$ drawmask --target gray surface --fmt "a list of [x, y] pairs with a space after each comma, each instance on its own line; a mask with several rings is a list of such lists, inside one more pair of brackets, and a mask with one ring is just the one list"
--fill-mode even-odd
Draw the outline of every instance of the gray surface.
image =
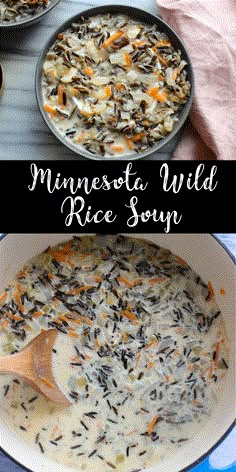
[[[7, 457], [0, 451], [0, 472], [23, 472], [25, 469], [17, 465]], [[232, 254], [236, 257], [236, 235], [234, 234], [216, 234], [217, 238], [223, 243]], [[191, 472], [194, 472], [194, 468], [193, 471]]]
[[[37, 106], [34, 89], [34, 77], [37, 60], [39, 54], [52, 32], [70, 17], [90, 7], [115, 3], [125, 5], [135, 6], [148, 11], [156, 15], [158, 12], [155, 0], [115, 0], [63, 0], [37, 24], [15, 32], [0, 31], [0, 43], [1, 53], [0, 58], [3, 68], [5, 84], [0, 101], [0, 160], [21, 159], [38, 160], [47, 159], [51, 160], [58, 159], [81, 159], [74, 153], [66, 149], [49, 131], [41, 116]], [[163, 150], [152, 155], [151, 159], [170, 159], [179, 137], [177, 135]]]

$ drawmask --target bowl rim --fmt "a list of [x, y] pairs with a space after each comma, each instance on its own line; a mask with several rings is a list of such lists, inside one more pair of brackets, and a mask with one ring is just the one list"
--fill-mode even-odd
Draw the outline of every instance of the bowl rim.
[[[52, 133], [66, 148], [71, 150], [76, 156], [96, 160], [106, 161], [110, 160], [122, 161], [133, 160], [131, 161], [142, 159], [154, 153], [165, 146], [182, 128], [189, 114], [193, 102], [195, 86], [193, 66], [189, 55], [184, 43], [176, 32], [163, 19], [158, 16], [136, 7], [116, 4], [95, 7], [84, 10], [69, 18], [60, 25], [50, 36], [40, 53], [37, 63], [35, 74], [35, 91], [37, 103], [42, 116], [45, 122]], [[93, 154], [82, 148], [82, 146], [77, 148], [62, 136], [52, 122], [48, 115], [43, 108], [41, 81], [42, 73], [42, 67], [46, 53], [56, 39], [58, 33], [68, 28], [72, 23], [77, 21], [82, 16], [95, 16], [100, 14], [111, 13], [117, 14], [115, 10], [119, 11], [121, 8], [121, 14], [126, 14], [132, 18], [133, 14], [143, 15], [147, 22], [161, 25], [163, 30], [175, 37], [178, 43], [180, 48], [186, 57], [191, 86], [190, 95], [187, 101], [180, 112], [180, 117], [173, 130], [166, 136], [142, 153], [124, 154], [117, 156], [108, 156], [104, 157], [99, 155]]]
[[[188, 472], [192, 470], [192, 468], [199, 464], [221, 444], [226, 438], [233, 429], [236, 424], [236, 420], [234, 420], [216, 443], [197, 459], [186, 467], [180, 470], [179, 472]], [[228, 248], [215, 234], [209, 233], [209, 236], [212, 237], [229, 257], [235, 266], [236, 264], [236, 258]], [[0, 446], [0, 450], [3, 454], [9, 458], [16, 464], [24, 468], [25, 472], [34, 472], [34, 471], [26, 467], [20, 463], [17, 459], [7, 452]], [[0, 235], [0, 245], [2, 240], [12, 233], [4, 233]], [[131, 238], [133, 233], [130, 233]]]
[[61, 0], [50, 0], [49, 4], [43, 11], [38, 14], [29, 17], [25, 17], [25, 19], [21, 21], [17, 21], [10, 23], [1, 23], [0, 21], [0, 30], [5, 29], [9, 30], [13, 28], [15, 29], [19, 29], [22, 27], [29, 26], [37, 21], [40, 21], [42, 16], [43, 16], [54, 8]]

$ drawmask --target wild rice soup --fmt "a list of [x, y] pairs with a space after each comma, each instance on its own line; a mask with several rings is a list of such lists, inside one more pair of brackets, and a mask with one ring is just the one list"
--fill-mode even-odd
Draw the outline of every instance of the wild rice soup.
[[18, 22], [29, 17], [34, 16], [39, 14], [46, 8], [47, 8], [50, 2], [47, 0], [36, 0], [31, 1], [27, 0], [0, 0], [0, 22], [5, 24], [14, 22]]
[[152, 465], [157, 466], [164, 455], [171, 454], [191, 440], [207, 421], [217, 400], [228, 365], [228, 358], [224, 326], [211, 284], [206, 284], [181, 258], [149, 241], [119, 236], [75, 237], [66, 243], [50, 248], [26, 264], [0, 297], [0, 355], [17, 352], [43, 329], [58, 328], [58, 336], [53, 351], [53, 367], [55, 378], [72, 403], [70, 408], [58, 407], [33, 390], [22, 381], [10, 376], [0, 376], [1, 418], [28, 443], [46, 456], [78, 470], [110, 472], [114, 470], [128, 472], [144, 469]]
[[106, 157], [142, 152], [170, 133], [178, 120], [181, 109], [188, 99], [190, 92], [190, 84], [187, 80], [186, 61], [182, 60], [180, 51], [175, 50], [166, 34], [159, 32], [156, 25], [150, 26], [132, 20], [128, 17], [120, 15], [106, 15], [85, 19], [80, 16], [80, 21], [61, 33], [47, 54], [44, 62], [42, 83], [44, 107], [56, 129], [71, 143], [78, 148], [81, 146], [91, 153]]

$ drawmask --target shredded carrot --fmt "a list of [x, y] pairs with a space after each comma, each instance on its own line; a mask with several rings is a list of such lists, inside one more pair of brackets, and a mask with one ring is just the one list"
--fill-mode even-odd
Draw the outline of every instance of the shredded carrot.
[[158, 55], [158, 60], [159, 58], [160, 63], [167, 67], [168, 67], [168, 61], [164, 59], [161, 55]]
[[163, 81], [164, 79], [162, 75], [157, 71], [152, 72], [155, 74], [153, 75], [156, 75], [158, 79], [158, 80]]
[[86, 67], [84, 69], [84, 73], [89, 76], [92, 77], [94, 74], [94, 72], [92, 68]]
[[86, 135], [84, 131], [83, 130], [79, 136], [78, 135], [77, 142], [80, 143], [84, 140], [84, 139]]
[[90, 289], [91, 288], [93, 287], [90, 285], [87, 286], [85, 285], [80, 287], [79, 288], [70, 290], [68, 293], [69, 294], [76, 295], [80, 293], [82, 291], [86, 291]]
[[105, 88], [105, 93], [108, 98], [110, 98], [112, 95], [112, 90], [110, 85], [107, 85]]
[[170, 376], [168, 375], [165, 376], [165, 381], [168, 382], [169, 382]]
[[75, 254], [75, 251], [71, 249], [71, 242], [68, 242], [61, 250], [61, 252], [66, 253], [66, 254], [71, 255]]
[[123, 283], [130, 288], [134, 287], [132, 286], [134, 285], [125, 278], [121, 276], [120, 277], [119, 275], [118, 280]]
[[135, 368], [137, 368], [141, 355], [141, 352], [140, 352], [138, 353], [137, 353], [136, 357]]
[[186, 266], [187, 266], [187, 262], [183, 259], [180, 257], [175, 255], [175, 258], [181, 265]]
[[214, 360], [215, 365], [216, 367], [219, 359], [220, 351], [220, 347], [221, 341], [218, 341], [216, 344], [216, 349], [215, 362]]
[[125, 137], [125, 141], [127, 146], [129, 150], [133, 150], [134, 149], [134, 145], [132, 140], [129, 138]]
[[0, 302], [4, 302], [6, 300], [7, 296], [7, 292], [3, 293], [0, 297]]
[[132, 435], [138, 431], [139, 430], [135, 429], [127, 433], [127, 436], [131, 436]]
[[215, 292], [214, 294], [214, 290], [210, 281], [208, 281], [208, 288], [210, 296], [209, 295], [209, 299], [210, 301], [213, 297], [214, 299]]
[[127, 67], [131, 67], [132, 63], [132, 59], [129, 53], [126, 53], [125, 56], [125, 62]]
[[67, 334], [71, 337], [73, 337], [78, 338], [79, 336], [76, 332], [72, 330], [68, 330], [68, 333]]
[[161, 282], [166, 281], [166, 277], [154, 277], [156, 278], [149, 279], [148, 282], [150, 284], [160, 283]]
[[116, 89], [119, 91], [121, 91], [125, 90], [125, 86], [121, 83], [117, 83], [116, 85]]
[[91, 356], [87, 354], [85, 354], [85, 360], [91, 360], [92, 356]]
[[165, 92], [159, 93], [159, 87], [155, 87], [148, 89], [147, 94], [155, 99], [160, 102], [164, 102], [166, 100], [167, 96], [167, 92]]
[[178, 68], [175, 68], [173, 71], [172, 78], [175, 82], [176, 79], [178, 74]]
[[150, 347], [154, 346], [158, 344], [157, 340], [154, 340], [150, 342], [144, 346], [144, 350], [148, 349]]
[[147, 370], [151, 370], [153, 368], [154, 364], [154, 362], [150, 361], [147, 366]]
[[51, 388], [54, 388], [54, 384], [51, 383], [47, 378], [43, 377], [41, 377], [42, 382], [46, 385]]
[[59, 317], [60, 320], [68, 322], [66, 321], [68, 321], [68, 317], [67, 319], [66, 315], [61, 314]]
[[148, 435], [151, 435], [153, 431], [155, 425], [158, 419], [158, 416], [154, 416], [150, 423], [149, 422], [148, 431]]
[[136, 142], [141, 140], [143, 136], [143, 133], [139, 133], [134, 136], [130, 138], [132, 142]]
[[78, 96], [80, 94], [79, 90], [75, 87], [74, 86], [71, 90], [73, 95], [76, 96]]
[[170, 42], [166, 40], [161, 40], [163, 41], [158, 41], [152, 48], [152, 49], [154, 52], [157, 48], [165, 46], [167, 47], [171, 47], [171, 43]]
[[220, 290], [220, 295], [224, 296], [225, 295], [225, 291], [222, 287]]
[[80, 324], [83, 322], [81, 320], [77, 319], [71, 319], [69, 320], [76, 324]]
[[115, 33], [106, 40], [103, 44], [103, 48], [105, 48], [105, 49], [112, 45], [112, 44], [124, 34], [123, 31], [118, 31]]
[[57, 113], [56, 109], [51, 106], [47, 104], [43, 104], [45, 105], [43, 107], [46, 112], [50, 113], [55, 116]]
[[1, 325], [2, 328], [4, 329], [8, 326], [9, 322], [8, 320], [4, 320], [2, 324]]
[[117, 152], [124, 152], [124, 147], [119, 145], [111, 145], [111, 149]]
[[58, 96], [57, 94], [58, 104], [61, 106], [63, 106], [64, 102], [63, 104], [63, 93], [64, 89], [61, 83], [58, 87]]
[[56, 277], [51, 273], [48, 273], [47, 275], [50, 280], [52, 280]]
[[53, 82], [55, 79], [55, 73], [54, 69], [51, 69], [49, 72], [50, 76]]
[[138, 321], [137, 317], [131, 312], [128, 310], [124, 310], [123, 314], [122, 312], [123, 316], [124, 316], [128, 319], [132, 321]]
[[52, 251], [52, 255], [57, 262], [66, 262], [67, 258], [67, 256], [60, 251]]
[[97, 276], [94, 278], [97, 283], [98, 281], [98, 283], [103, 281], [102, 277]]
[[21, 270], [18, 274], [18, 277], [22, 277], [25, 278], [28, 274], [29, 273], [25, 270]]
[[86, 323], [90, 325], [93, 325], [93, 321], [86, 317], [81, 315], [82, 314], [78, 314], [80, 320], [85, 322]]
[[103, 319], [106, 319], [107, 318], [107, 314], [104, 313], [101, 315]]
[[138, 46], [143, 46], [147, 43], [143, 40], [137, 40], [133, 43], [134, 45], [140, 47]]
[[24, 318], [18, 315], [13, 314], [9, 312], [6, 312], [7, 317], [11, 319], [16, 321], [20, 321], [24, 319]]
[[95, 345], [99, 350], [100, 346], [100, 343], [97, 338], [96, 340], [95, 338]]
[[88, 112], [84, 110], [80, 110], [80, 113], [85, 116], [89, 117], [94, 115], [94, 113], [92, 112]]
[[21, 313], [24, 312], [25, 309], [23, 304], [22, 303], [21, 296], [19, 294], [15, 294], [15, 296], [14, 297], [17, 304], [19, 308], [19, 310]]

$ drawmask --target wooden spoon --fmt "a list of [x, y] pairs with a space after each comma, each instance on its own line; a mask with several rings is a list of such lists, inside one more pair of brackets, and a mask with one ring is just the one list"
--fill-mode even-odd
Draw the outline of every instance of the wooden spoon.
[[13, 374], [21, 378], [35, 389], [40, 392], [52, 401], [60, 405], [65, 405], [69, 406], [71, 403], [61, 391], [54, 379], [52, 372], [52, 351], [58, 332], [55, 328], [50, 330], [44, 331], [27, 344], [21, 351], [15, 354], [2, 357], [0, 357], [0, 373]]

